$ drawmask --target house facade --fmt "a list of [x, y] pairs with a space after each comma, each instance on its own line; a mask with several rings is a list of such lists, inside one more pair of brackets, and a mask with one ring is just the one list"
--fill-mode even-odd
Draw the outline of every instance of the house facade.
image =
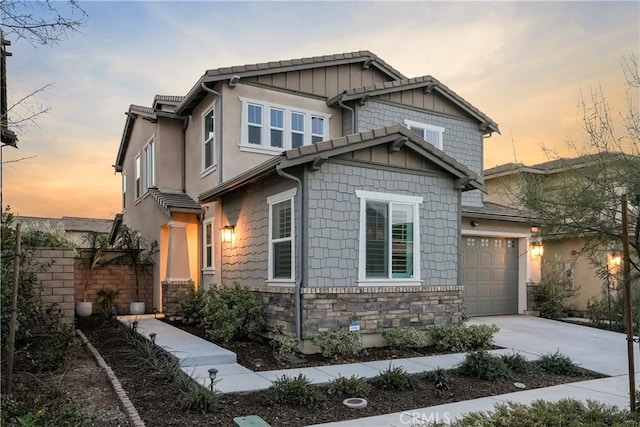
[[207, 70], [185, 96], [156, 96], [151, 107], [133, 106], [129, 108], [115, 167], [123, 176], [123, 222], [161, 244], [154, 274], [154, 306], [160, 311], [173, 312], [177, 298], [193, 281], [197, 286], [243, 284], [262, 300], [269, 324], [284, 324], [304, 339], [321, 330], [355, 324], [370, 334], [392, 326], [422, 326], [459, 321], [463, 315], [517, 313], [526, 310], [526, 285], [530, 278], [528, 246], [529, 224], [518, 210], [483, 202], [483, 139], [500, 130], [495, 122], [432, 76], [409, 79], [371, 52], [369, 51]]

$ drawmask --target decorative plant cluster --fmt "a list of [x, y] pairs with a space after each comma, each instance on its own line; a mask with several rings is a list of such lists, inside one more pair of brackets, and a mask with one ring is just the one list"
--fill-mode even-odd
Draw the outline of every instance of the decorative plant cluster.
[[318, 387], [313, 385], [302, 373], [296, 377], [292, 377], [284, 375], [272, 382], [272, 386], [267, 391], [266, 398], [269, 403], [299, 407], [317, 408], [327, 400]]
[[536, 363], [546, 372], [559, 375], [578, 376], [582, 375], [581, 369], [572, 359], [565, 355], [561, 354], [557, 351], [556, 353], [543, 355]]
[[190, 325], [194, 324], [199, 325], [202, 321], [203, 293], [202, 287], [196, 289], [195, 284], [191, 283], [190, 287], [186, 294], [182, 296], [179, 302], [177, 314], [182, 317], [183, 323]]
[[276, 325], [268, 335], [274, 352], [275, 357], [280, 361], [288, 355], [295, 354], [298, 352], [299, 341], [295, 334], [289, 331], [282, 325]]
[[425, 378], [433, 383], [437, 393], [440, 397], [447, 389], [448, 391], [450, 387], [449, 382], [449, 376], [446, 370], [442, 368], [438, 367], [436, 370], [425, 373]]
[[512, 372], [517, 373], [526, 373], [529, 369], [529, 363], [524, 356], [518, 353], [514, 353], [512, 354], [508, 354], [500, 356], [503, 361], [509, 368]]
[[403, 327], [399, 328], [395, 328], [383, 330], [382, 335], [388, 345], [391, 347], [399, 349], [414, 349], [423, 348], [428, 345], [429, 337], [427, 331], [422, 330], [410, 327]]
[[495, 325], [469, 325], [461, 324], [459, 325], [445, 325], [435, 326], [425, 330], [409, 327], [397, 328], [389, 329], [382, 331], [382, 336], [390, 347], [401, 349], [417, 349], [426, 347], [430, 345], [440, 352], [463, 352], [486, 349], [490, 348], [493, 344], [493, 337], [500, 329]]
[[312, 338], [312, 343], [320, 347], [322, 355], [327, 358], [337, 360], [352, 359], [357, 357], [363, 352], [364, 348], [362, 336], [359, 332], [351, 332], [346, 328], [341, 328], [315, 334]]
[[354, 397], [365, 398], [369, 395], [370, 386], [365, 378], [354, 375], [350, 377], [340, 376], [331, 382], [328, 387], [328, 394], [346, 398]]
[[400, 391], [409, 390], [414, 390], [418, 387], [418, 383], [416, 377], [407, 373], [406, 369], [402, 366], [392, 367], [390, 363], [389, 367], [371, 380], [372, 384], [379, 389]]
[[492, 355], [485, 351], [476, 351], [468, 354], [458, 368], [459, 373], [466, 376], [493, 381], [510, 378], [512, 373], [509, 367], [501, 357]]

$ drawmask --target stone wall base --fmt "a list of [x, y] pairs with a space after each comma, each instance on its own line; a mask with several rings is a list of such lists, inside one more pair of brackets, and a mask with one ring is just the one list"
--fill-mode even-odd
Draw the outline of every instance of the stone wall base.
[[162, 281], [162, 301], [163, 313], [167, 315], [176, 314], [178, 310], [180, 301], [188, 292], [192, 288], [193, 282], [189, 280], [187, 281]]

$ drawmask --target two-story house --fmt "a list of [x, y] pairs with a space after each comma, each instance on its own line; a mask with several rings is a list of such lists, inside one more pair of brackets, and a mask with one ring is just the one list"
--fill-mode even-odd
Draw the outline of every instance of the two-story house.
[[241, 283], [259, 296], [270, 324], [283, 323], [304, 338], [316, 332], [357, 322], [366, 333], [396, 326], [422, 326], [459, 320], [465, 310], [472, 315], [517, 313], [526, 310], [525, 287], [529, 279], [528, 222], [515, 210], [483, 202], [483, 140], [498, 130], [498, 124], [432, 76], [408, 78], [369, 51], [349, 53], [208, 70], [185, 96], [156, 96], [151, 107], [130, 106], [115, 167], [122, 175], [124, 222], [160, 244], [152, 305], [164, 312], [175, 310], [175, 299], [192, 281], [199, 285]]

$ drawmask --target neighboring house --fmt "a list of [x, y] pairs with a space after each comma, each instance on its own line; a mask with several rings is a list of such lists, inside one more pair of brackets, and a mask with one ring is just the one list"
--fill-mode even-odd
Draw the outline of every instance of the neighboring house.
[[432, 76], [409, 79], [369, 51], [207, 70], [185, 96], [156, 96], [150, 107], [130, 105], [114, 169], [122, 174], [123, 222], [159, 244], [160, 250], [155, 272], [154, 306], [173, 313], [177, 299], [192, 282], [199, 285], [241, 283], [256, 293], [264, 304], [269, 324], [284, 324], [305, 338], [318, 331], [358, 322], [366, 333], [397, 326], [421, 326], [460, 320], [465, 310], [470, 314], [508, 314], [526, 311], [526, 285], [530, 280], [528, 247], [529, 225], [521, 211], [483, 202], [483, 139], [500, 130], [495, 122]]
[[44, 232], [59, 233], [68, 239], [76, 247], [83, 248], [86, 244], [85, 239], [87, 235], [92, 232], [108, 237], [113, 224], [113, 219], [102, 219], [64, 216], [60, 218], [25, 216], [16, 215], [13, 223], [20, 223], [23, 230], [35, 230]]
[[[545, 234], [543, 229], [541, 240], [545, 249], [541, 260], [544, 264], [540, 279], [562, 279], [577, 292], [568, 302], [570, 309], [585, 310], [588, 300], [602, 296], [607, 285], [600, 276], [599, 269], [608, 267], [610, 272], [617, 274], [620, 263], [620, 255], [618, 250], [607, 247], [595, 251], [589, 250], [589, 257], [582, 252], [586, 245], [593, 246], [590, 236], [557, 236]], [[617, 161], [620, 156], [620, 153], [585, 155], [574, 158], [562, 158], [529, 166], [519, 163], [508, 163], [485, 170], [484, 174], [487, 191], [486, 201], [499, 203], [523, 210], [520, 194], [524, 182], [534, 179], [539, 183], [541, 191], [546, 192], [556, 191], [576, 179], [595, 179], [602, 169], [600, 165], [604, 162]], [[608, 279], [608, 285], [613, 289], [619, 285], [614, 277]], [[635, 156], [624, 155], [630, 158]]]

